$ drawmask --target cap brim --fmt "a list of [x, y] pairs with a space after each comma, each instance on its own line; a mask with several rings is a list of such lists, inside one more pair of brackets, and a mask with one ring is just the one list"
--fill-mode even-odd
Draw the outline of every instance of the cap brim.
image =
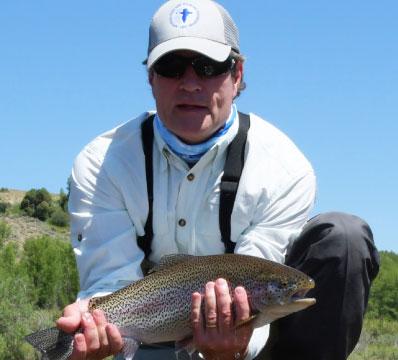
[[147, 60], [146, 64], [148, 69], [162, 56], [170, 52], [180, 50], [189, 50], [197, 52], [209, 57], [216, 61], [220, 62], [225, 61], [228, 57], [231, 51], [231, 46], [217, 42], [206, 39], [193, 37], [178, 37], [164, 42], [155, 47], [150, 53]]

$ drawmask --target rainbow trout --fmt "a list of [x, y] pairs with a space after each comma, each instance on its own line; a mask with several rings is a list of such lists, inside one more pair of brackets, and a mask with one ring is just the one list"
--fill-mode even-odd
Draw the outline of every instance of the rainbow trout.
[[[307, 291], [314, 287], [314, 281], [302, 272], [281, 264], [251, 256], [232, 254], [206, 256], [176, 255], [165, 256], [149, 275], [107, 296], [90, 299], [89, 311], [96, 309], [103, 310], [109, 322], [117, 325], [123, 337], [124, 343], [123, 354], [126, 359], [132, 359], [139, 345], [184, 340], [192, 336], [190, 318], [192, 293], [197, 292], [204, 294], [205, 284], [218, 278], [224, 278], [230, 283], [230, 287], [243, 286], [248, 293], [251, 308], [253, 315], [252, 320], [255, 327], [262, 326], [288, 314], [304, 309], [315, 303], [315, 299], [305, 298]], [[52, 328], [39, 331], [27, 336], [26, 340], [44, 354], [42, 359], [57, 360], [68, 359], [73, 347], [73, 335], [64, 333], [56, 328]]]

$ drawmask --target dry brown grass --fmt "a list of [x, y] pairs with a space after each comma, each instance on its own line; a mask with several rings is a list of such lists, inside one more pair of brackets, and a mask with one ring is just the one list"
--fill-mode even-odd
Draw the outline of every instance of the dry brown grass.
[[25, 191], [10, 189], [8, 189], [4, 191], [0, 191], [0, 202], [4, 202], [9, 203], [12, 205], [19, 204], [22, 200], [26, 192]]
[[[9, 212], [5, 214], [0, 214], [0, 221], [6, 222], [11, 228], [11, 233], [7, 241], [15, 242], [21, 247], [27, 239], [34, 237], [45, 236], [45, 235], [64, 239], [67, 241], [69, 238], [69, 229], [61, 229], [46, 222], [44, 222], [34, 218], [16, 213]], [[5, 202], [10, 204], [14, 207], [18, 207], [26, 192], [24, 191], [12, 189], [8, 189], [0, 191], [0, 202]], [[53, 195], [53, 198], [56, 199], [57, 195]]]

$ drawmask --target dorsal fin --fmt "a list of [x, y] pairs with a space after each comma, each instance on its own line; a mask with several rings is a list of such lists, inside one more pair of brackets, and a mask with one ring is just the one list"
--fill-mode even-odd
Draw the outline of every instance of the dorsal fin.
[[171, 254], [169, 255], [165, 255], [160, 259], [159, 263], [152, 268], [148, 271], [148, 274], [161, 270], [174, 265], [188, 261], [194, 257], [193, 255], [183, 254]]

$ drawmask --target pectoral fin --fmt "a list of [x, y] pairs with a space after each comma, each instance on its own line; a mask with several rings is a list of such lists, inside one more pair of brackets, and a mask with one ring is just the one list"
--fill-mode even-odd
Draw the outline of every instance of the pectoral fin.
[[124, 343], [122, 351], [123, 356], [125, 360], [132, 360], [135, 354], [139, 347], [139, 343], [134, 339], [133, 338], [123, 337], [123, 341]]
[[177, 360], [179, 358], [178, 354], [183, 351], [186, 351], [191, 359], [193, 354], [196, 350], [195, 346], [194, 348], [193, 338], [191, 337], [178, 341], [175, 342], [175, 351]]

